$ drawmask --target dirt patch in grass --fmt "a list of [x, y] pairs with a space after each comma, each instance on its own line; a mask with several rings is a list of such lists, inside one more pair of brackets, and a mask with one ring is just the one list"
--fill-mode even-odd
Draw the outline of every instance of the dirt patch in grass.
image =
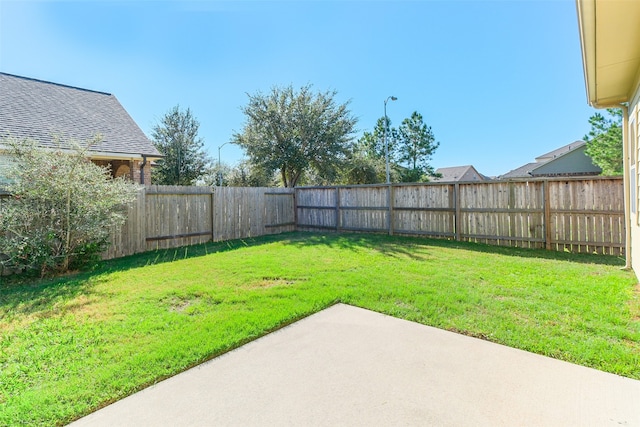
[[177, 312], [179, 313], [183, 312], [188, 308], [194, 304], [198, 299], [191, 299], [183, 300], [176, 298], [175, 298], [171, 301], [170, 305], [169, 310], [173, 312]]
[[637, 351], [640, 351], [640, 342], [639, 342], [629, 339], [626, 338], [622, 340], [624, 344], [633, 349]]
[[81, 295], [76, 298], [65, 305], [62, 309], [62, 311], [96, 319], [104, 317], [105, 313], [104, 306], [99, 303], [99, 297], [92, 295]]
[[308, 280], [309, 279], [301, 278], [275, 277], [266, 276], [260, 280], [246, 285], [244, 288], [263, 289], [267, 289], [275, 287], [287, 286], [291, 286]]

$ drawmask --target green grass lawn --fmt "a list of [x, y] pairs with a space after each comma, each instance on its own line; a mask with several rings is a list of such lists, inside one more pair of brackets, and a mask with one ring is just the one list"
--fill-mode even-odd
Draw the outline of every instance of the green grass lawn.
[[356, 234], [334, 235], [296, 233], [149, 253], [103, 263], [96, 271], [51, 280], [3, 283], [0, 287], [0, 425], [49, 425], [66, 423], [98, 408], [339, 301], [629, 377], [640, 379], [640, 294], [633, 272], [622, 271], [620, 258], [511, 249], [445, 241]]

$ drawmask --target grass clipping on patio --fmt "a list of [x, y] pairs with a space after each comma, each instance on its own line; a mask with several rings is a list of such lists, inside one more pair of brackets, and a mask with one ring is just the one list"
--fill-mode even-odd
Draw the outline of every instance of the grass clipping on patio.
[[504, 248], [445, 241], [357, 234], [335, 235], [295, 233], [148, 253], [104, 263], [98, 271], [52, 280], [0, 284], [0, 425], [62, 424], [328, 306], [338, 301], [640, 380], [640, 295], [633, 272], [620, 270], [623, 262], [615, 257], [568, 254]]

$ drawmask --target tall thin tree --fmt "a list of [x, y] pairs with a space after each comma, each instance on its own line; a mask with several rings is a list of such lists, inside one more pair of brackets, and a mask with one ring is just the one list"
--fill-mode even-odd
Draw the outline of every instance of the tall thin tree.
[[432, 155], [439, 146], [439, 142], [436, 141], [431, 127], [426, 125], [423, 121], [423, 116], [414, 110], [410, 118], [404, 119], [399, 129], [399, 139], [397, 148], [400, 162], [406, 164], [407, 170], [407, 178], [411, 181], [426, 179], [436, 173], [430, 163]]
[[179, 106], [174, 106], [152, 130], [152, 137], [154, 145], [164, 156], [153, 170], [153, 182], [162, 185], [192, 185], [206, 172], [209, 161], [203, 148], [204, 144], [202, 139], [198, 136], [199, 122], [192, 114], [189, 108], [182, 112]]

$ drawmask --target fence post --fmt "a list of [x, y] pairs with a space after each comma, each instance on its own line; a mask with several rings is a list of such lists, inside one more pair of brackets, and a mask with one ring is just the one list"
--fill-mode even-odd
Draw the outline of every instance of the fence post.
[[515, 225], [516, 214], [512, 212], [516, 208], [515, 193], [515, 185], [513, 182], [509, 182], [509, 193], [508, 204], [507, 209], [510, 211], [509, 216], [509, 235], [506, 237], [512, 237], [516, 235], [516, 223]]
[[340, 205], [340, 188], [336, 186], [335, 189], [335, 223], [336, 231], [340, 231], [341, 224]]
[[294, 223], [295, 231], [298, 231], [298, 225], [297, 196], [297, 188], [294, 187], [292, 192], [293, 196], [293, 204], [294, 214], [293, 219]]
[[394, 234], [393, 221], [393, 198], [394, 200], [393, 188], [392, 183], [388, 184], [388, 232], [389, 236]]
[[460, 241], [461, 239], [461, 231], [460, 227], [461, 221], [460, 193], [460, 185], [457, 181], [454, 185], [454, 199], [455, 215], [454, 213], [455, 240]]
[[543, 224], [544, 228], [545, 250], [552, 250], [550, 218], [551, 216], [549, 186], [549, 180], [545, 179], [543, 182], [543, 193], [544, 211], [544, 215]]
[[211, 241], [214, 242], [216, 241], [215, 230], [216, 219], [215, 215], [215, 203], [213, 199], [216, 191], [214, 187], [211, 187]]

